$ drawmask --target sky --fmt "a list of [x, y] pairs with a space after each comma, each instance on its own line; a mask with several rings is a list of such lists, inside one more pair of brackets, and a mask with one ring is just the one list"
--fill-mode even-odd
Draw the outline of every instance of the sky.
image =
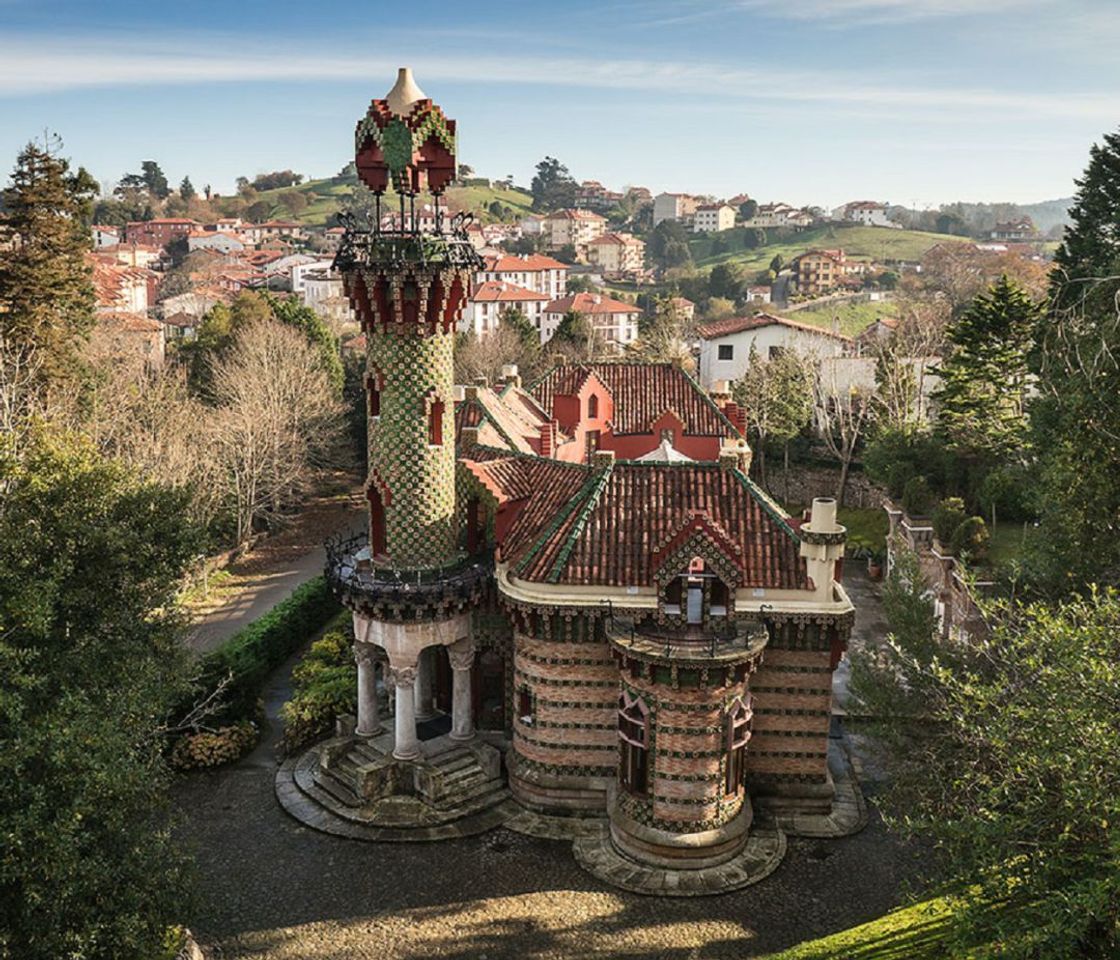
[[459, 123], [459, 158], [482, 175], [529, 183], [537, 160], [555, 155], [581, 180], [723, 196], [745, 192], [761, 200], [830, 206], [858, 198], [925, 207], [954, 200], [1032, 202], [1071, 195], [1093, 142], [1120, 125], [1120, 1], [1111, 0], [593, 0], [478, 2], [319, 0], [313, 3], [197, 0], [175, 4], [136, 0], [0, 0], [0, 170], [9, 170], [21, 145], [50, 129], [63, 137], [66, 154], [109, 186], [145, 159], [156, 159], [175, 185], [187, 174], [195, 185], [230, 193], [236, 178], [289, 167], [309, 177], [330, 176], [352, 158], [354, 125], [372, 99], [389, 91], [398, 66], [412, 65], [418, 84]]

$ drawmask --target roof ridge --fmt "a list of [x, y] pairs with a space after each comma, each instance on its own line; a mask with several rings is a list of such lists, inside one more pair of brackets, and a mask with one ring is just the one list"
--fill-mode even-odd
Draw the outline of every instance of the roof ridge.
[[[558, 512], [554, 517], [545, 527], [532, 546], [524, 555], [517, 565], [516, 572], [520, 574], [542, 549], [552, 536], [564, 523], [580, 502], [583, 497], [590, 493], [596, 478], [596, 474], [591, 474], [564, 509]], [[549, 460], [548, 462], [562, 462]], [[539, 458], [543, 460], [548, 458]]]
[[562, 571], [574, 547], [575, 542], [586, 524], [592, 510], [597, 503], [607, 482], [613, 473], [613, 460], [592, 476], [593, 485], [576, 520], [566, 538], [551, 569], [544, 579], [548, 582], [558, 583]]
[[792, 537], [796, 543], [801, 544], [801, 538], [798, 533], [790, 524], [787, 516], [784, 516], [781, 508], [771, 497], [738, 469], [733, 469], [732, 472], [743, 486], [770, 517]]
[[715, 402], [707, 391], [703, 389], [702, 385], [683, 367], [679, 367], [683, 375], [690, 383], [702, 396], [704, 400], [734, 433], [745, 437], [739, 430], [730, 420], [719, 406]]

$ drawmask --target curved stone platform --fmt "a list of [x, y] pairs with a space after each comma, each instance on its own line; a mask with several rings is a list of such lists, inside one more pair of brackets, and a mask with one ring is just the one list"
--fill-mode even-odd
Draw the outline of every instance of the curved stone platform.
[[868, 824], [868, 813], [865, 800], [845, 744], [837, 740], [831, 740], [829, 744], [828, 764], [834, 787], [834, 794], [831, 812], [826, 814], [789, 813], [774, 815], [775, 822], [787, 835], [807, 838], [830, 839], [849, 836], [859, 832]]
[[375, 842], [425, 842], [477, 835], [501, 826], [520, 809], [510, 797], [507, 789], [489, 792], [484, 803], [449, 804], [437, 807], [411, 795], [392, 795], [365, 802], [345, 792], [335, 780], [321, 777], [321, 754], [330, 741], [311, 747], [299, 756], [288, 758], [277, 772], [274, 790], [281, 805], [292, 817], [310, 827], [332, 835]]
[[732, 859], [717, 866], [699, 869], [675, 870], [642, 865], [619, 852], [611, 841], [608, 828], [602, 824], [594, 835], [577, 838], [573, 844], [573, 851], [578, 862], [587, 871], [602, 881], [634, 893], [653, 896], [692, 897], [727, 893], [761, 881], [776, 869], [784, 856], [787, 844], [785, 834], [773, 823], [755, 821], [744, 849]]

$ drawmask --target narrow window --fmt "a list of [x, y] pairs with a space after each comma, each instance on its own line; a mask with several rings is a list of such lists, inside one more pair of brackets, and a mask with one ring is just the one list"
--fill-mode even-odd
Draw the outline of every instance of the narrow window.
[[727, 585], [717, 577], [710, 580], [709, 588], [710, 592], [709, 603], [709, 612], [712, 617], [727, 617], [730, 592]]
[[435, 400], [430, 404], [429, 417], [429, 445], [441, 446], [443, 442], [443, 423], [445, 406], [443, 400]]
[[727, 756], [725, 786], [725, 794], [737, 794], [742, 788], [745, 769], [747, 744], [751, 736], [750, 724], [752, 717], [749, 694], [746, 704], [742, 698], [737, 698], [730, 706], [727, 717]]
[[371, 418], [376, 418], [380, 416], [381, 410], [381, 393], [378, 378], [375, 376], [369, 376], [366, 381], [369, 416]]
[[588, 398], [587, 407], [587, 415], [589, 419], [594, 419], [598, 417], [598, 412], [599, 404], [597, 395], [593, 394]]
[[483, 542], [481, 521], [482, 515], [478, 498], [472, 498], [468, 501], [466, 522], [467, 548], [468, 553], [473, 555], [480, 550]]
[[632, 794], [642, 796], [648, 794], [648, 763], [649, 723], [648, 710], [640, 699], [631, 700], [625, 693], [619, 697], [618, 730], [620, 741], [620, 779], [623, 789]]
[[589, 462], [594, 453], [599, 448], [601, 432], [597, 430], [593, 430], [586, 433], [586, 456]]
[[703, 581], [699, 578], [690, 577], [687, 584], [687, 600], [686, 619], [688, 624], [693, 625], [701, 624], [703, 619]]
[[375, 485], [370, 485], [367, 496], [369, 502], [370, 524], [370, 540], [371, 556], [376, 557], [386, 553], [386, 520], [384, 504], [381, 494]]
[[534, 706], [532, 692], [526, 687], [522, 687], [518, 693], [518, 703], [517, 705], [518, 715], [522, 724], [531, 726], [533, 723]]
[[675, 431], [670, 428], [665, 428], [660, 431], [660, 440], [663, 442], [667, 442], [671, 445], [675, 445]]

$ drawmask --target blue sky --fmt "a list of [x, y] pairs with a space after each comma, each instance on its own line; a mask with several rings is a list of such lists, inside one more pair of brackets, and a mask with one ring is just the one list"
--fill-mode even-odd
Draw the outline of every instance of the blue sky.
[[534, 163], [547, 153], [561, 158], [579, 180], [726, 195], [744, 191], [762, 199], [829, 205], [861, 197], [922, 206], [955, 199], [1028, 202], [1069, 195], [1093, 141], [1120, 124], [1120, 1], [1107, 0], [573, 0], [546, 3], [320, 0], [314, 3], [196, 0], [178, 5], [133, 0], [0, 0], [0, 168], [9, 169], [19, 147], [47, 127], [63, 135], [68, 153], [106, 183], [154, 157], [176, 184], [183, 175], [227, 193], [236, 177], [289, 166], [312, 177], [330, 175], [351, 158], [353, 126], [370, 99], [389, 90], [398, 65], [413, 65], [419, 84], [460, 123], [460, 158], [483, 174], [529, 181]]

